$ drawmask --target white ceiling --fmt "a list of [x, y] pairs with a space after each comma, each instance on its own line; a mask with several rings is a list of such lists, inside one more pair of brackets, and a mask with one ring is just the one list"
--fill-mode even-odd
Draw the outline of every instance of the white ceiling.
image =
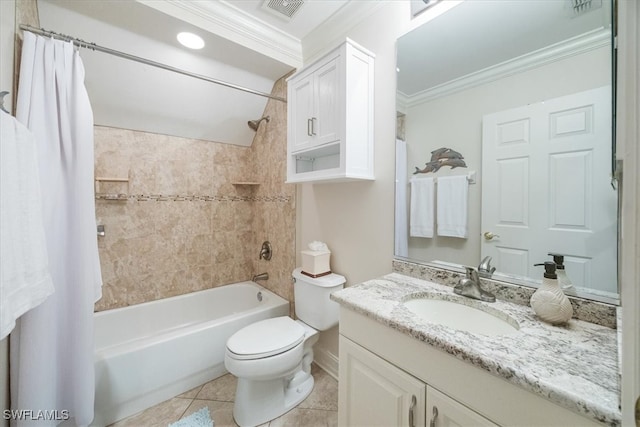
[[[569, 6], [570, 2], [563, 0], [467, 0], [400, 38], [398, 42], [398, 91], [409, 97], [459, 78], [567, 40], [582, 34], [609, 27], [610, 14], [607, 10], [607, 0], [605, 6], [580, 15], [575, 15]], [[593, 5], [602, 5], [603, 1], [593, 0]]]
[[[301, 39], [346, 4], [347, 0], [318, 1], [308, 0], [289, 23], [261, 9], [262, 0], [203, 1], [181, 0], [174, 1], [144, 0], [38, 0], [41, 27], [164, 64], [270, 94], [274, 82], [302, 63]], [[247, 121], [260, 118], [268, 99], [105, 54], [84, 49], [80, 52], [86, 69], [85, 83], [90, 96], [96, 124], [247, 146], [251, 144], [255, 133], [247, 127]], [[177, 43], [175, 36], [179, 31], [191, 31], [204, 38], [206, 46], [200, 51], [188, 50]]]
[[[263, 10], [263, 0], [39, 0], [41, 27], [175, 67], [268, 93], [277, 79], [302, 65], [302, 40], [325, 22], [344, 15], [353, 21], [346, 9], [371, 7], [379, 2], [359, 0], [307, 0], [290, 22]], [[399, 92], [410, 95], [500, 62], [606, 24], [601, 13], [589, 13], [579, 17], [570, 16], [565, 0], [468, 0], [403, 37], [398, 41]], [[255, 133], [248, 128], [247, 121], [260, 118], [268, 99], [84, 49], [80, 52], [87, 70], [86, 81], [97, 124], [249, 146]], [[205, 39], [206, 47], [198, 52], [185, 49], [176, 42], [175, 35], [180, 31], [193, 31]]]
[[276, 15], [272, 12], [267, 11], [263, 9], [264, 0], [235, 0], [225, 1], [220, 2], [236, 8], [269, 25], [271, 25], [295, 38], [301, 40], [318, 26], [343, 7], [350, 0], [305, 0], [303, 4], [290, 19]]

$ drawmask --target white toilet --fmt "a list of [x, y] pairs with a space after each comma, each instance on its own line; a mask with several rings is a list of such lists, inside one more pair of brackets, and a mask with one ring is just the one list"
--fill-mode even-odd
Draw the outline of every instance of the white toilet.
[[313, 359], [312, 347], [318, 339], [318, 331], [326, 330], [338, 324], [339, 312], [339, 305], [329, 299], [329, 294], [344, 287], [345, 277], [333, 273], [322, 277], [314, 278], [304, 275], [300, 268], [293, 271], [294, 283], [295, 310], [299, 321], [286, 316], [263, 320], [245, 327], [230, 337], [227, 342], [225, 356], [225, 368], [238, 379], [233, 415], [238, 425], [242, 427], [258, 426], [282, 415], [296, 406], [308, 396], [313, 388], [314, 380], [310, 373], [310, 366]]

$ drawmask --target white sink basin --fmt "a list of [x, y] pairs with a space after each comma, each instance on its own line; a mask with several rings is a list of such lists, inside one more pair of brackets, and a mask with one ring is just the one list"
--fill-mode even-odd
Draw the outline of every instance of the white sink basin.
[[519, 328], [516, 321], [512, 319], [506, 320], [500, 318], [495, 315], [485, 311], [459, 303], [451, 301], [429, 298], [415, 298], [404, 302], [403, 304], [407, 309], [420, 318], [429, 322], [443, 325], [455, 329], [485, 335], [505, 335], [517, 333]]

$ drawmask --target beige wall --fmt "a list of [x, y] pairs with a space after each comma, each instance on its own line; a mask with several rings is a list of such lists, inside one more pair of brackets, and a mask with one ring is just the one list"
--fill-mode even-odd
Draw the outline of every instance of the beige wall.
[[[306, 247], [311, 240], [325, 241], [331, 251], [331, 267], [334, 272], [344, 275], [347, 279], [347, 285], [355, 284], [391, 272], [394, 246], [394, 205], [396, 108], [395, 101], [396, 83], [395, 40], [409, 26], [409, 2], [387, 2], [358, 25], [346, 33], [333, 32], [327, 39], [326, 51], [336, 46], [347, 36], [375, 54], [374, 130], [375, 138], [375, 181], [358, 183], [320, 184], [300, 184], [298, 190], [297, 240], [298, 249]], [[321, 334], [319, 343], [315, 346], [316, 360], [335, 374], [338, 351], [338, 332], [336, 328]], [[307, 46], [303, 39], [303, 48], [316, 53], [316, 46]], [[299, 249], [295, 260], [300, 264]]]
[[[96, 303], [96, 311], [131, 305], [250, 279], [254, 273], [269, 272], [270, 278], [264, 285], [285, 298], [291, 299], [290, 273], [293, 267], [295, 199], [294, 188], [284, 184], [286, 139], [286, 104], [271, 99], [264, 110], [271, 118], [269, 123], [263, 122], [257, 132], [251, 148], [99, 126], [95, 127], [95, 174], [97, 178], [128, 178], [130, 182], [98, 182], [98, 194], [125, 194], [130, 197], [125, 201], [101, 199], [96, 200], [96, 222], [105, 226], [105, 236], [98, 239], [103, 279], [103, 298]], [[257, 260], [263, 240], [270, 240], [275, 254], [271, 261]], [[274, 95], [286, 96], [285, 82], [283, 78], [274, 85]], [[256, 181], [258, 186], [233, 185], [233, 182]]]
[[[326, 242], [332, 252], [331, 267], [333, 271], [346, 276], [348, 284], [354, 284], [390, 272], [393, 255], [393, 234], [395, 155], [395, 119], [396, 115], [395, 100], [395, 41], [404, 20], [402, 16], [409, 7], [402, 2], [390, 2], [347, 33], [328, 38], [325, 50], [331, 49], [348, 37], [375, 54], [374, 125], [375, 181], [328, 184], [315, 184], [307, 183], [299, 185], [297, 242], [301, 250], [311, 241], [318, 240]], [[298, 250], [297, 259], [299, 265], [300, 257]]]

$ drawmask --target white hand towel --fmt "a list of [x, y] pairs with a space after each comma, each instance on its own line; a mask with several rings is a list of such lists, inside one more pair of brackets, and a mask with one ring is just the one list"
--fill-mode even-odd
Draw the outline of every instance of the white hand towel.
[[29, 130], [8, 114], [0, 111], [0, 236], [0, 324], [0, 340], [8, 335], [14, 328], [16, 319], [27, 311], [42, 303], [54, 290], [48, 267], [48, 258], [46, 250], [35, 141], [33, 136]]
[[462, 238], [467, 238], [468, 230], [467, 222], [468, 216], [468, 181], [466, 175], [460, 176], [448, 176], [438, 177], [437, 186], [437, 232], [439, 236], [446, 236]]
[[434, 180], [432, 177], [420, 178], [413, 177], [411, 181], [410, 212], [410, 236], [417, 237], [432, 238], [434, 233]]

